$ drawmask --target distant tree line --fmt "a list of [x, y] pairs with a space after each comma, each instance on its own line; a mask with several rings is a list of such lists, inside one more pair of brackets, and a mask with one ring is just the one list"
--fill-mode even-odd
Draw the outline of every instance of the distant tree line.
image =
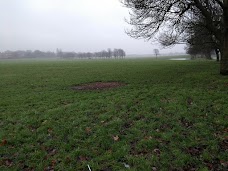
[[6, 50], [8, 51], [0, 52], [0, 59], [12, 59], [29, 58], [52, 58], [56, 56], [57, 55], [53, 52], [47, 51], [49, 52], [44, 52], [39, 50], [31, 51], [32, 50], [20, 51], [22, 50], [18, 51], [12, 51]]
[[110, 49], [100, 51], [98, 52], [77, 52], [79, 53], [73, 52], [64, 52], [60, 49], [57, 49], [56, 54], [57, 57], [64, 58], [81, 58], [79, 59], [88, 58], [116, 58], [114, 59], [120, 58], [124, 58], [126, 55], [125, 51], [122, 49], [116, 49], [112, 50], [109, 48]]
[[125, 57], [126, 55], [125, 51], [122, 49], [115, 49], [111, 50], [109, 47], [107, 50], [103, 50], [98, 52], [65, 52], [60, 49], [57, 49], [56, 52], [52, 52], [48, 51], [49, 52], [44, 52], [39, 50], [31, 51], [32, 50], [22, 51], [9, 51], [9, 50], [2, 52], [0, 52], [0, 59], [11, 59], [30, 58], [56, 58], [71, 59], [75, 58], [82, 59], [90, 59], [95, 58], [110, 59], [112, 58], [117, 59], [121, 59]]

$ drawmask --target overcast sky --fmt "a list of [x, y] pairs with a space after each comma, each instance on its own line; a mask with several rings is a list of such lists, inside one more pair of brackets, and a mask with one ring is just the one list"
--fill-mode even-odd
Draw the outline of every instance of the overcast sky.
[[60, 48], [64, 51], [87, 52], [94, 52], [109, 48], [122, 48], [129, 54], [144, 54], [153, 53], [153, 49], [158, 48], [161, 53], [174, 52], [184, 52], [183, 46], [177, 46], [171, 49], [163, 49], [157, 44], [152, 44], [143, 40], [135, 40], [126, 35], [124, 31], [125, 29], [130, 27], [124, 20], [124, 18], [129, 18], [128, 9], [124, 8], [118, 0], [0, 0], [0, 51], [11, 50], [25, 50], [29, 49], [34, 50], [38, 49], [44, 51], [54, 51], [58, 48]]

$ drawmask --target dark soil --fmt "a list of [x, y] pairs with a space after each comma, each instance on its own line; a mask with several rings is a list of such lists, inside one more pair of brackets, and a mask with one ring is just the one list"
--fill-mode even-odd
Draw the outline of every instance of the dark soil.
[[73, 86], [72, 89], [75, 90], [101, 90], [115, 88], [125, 86], [126, 84], [119, 82], [92, 82], [94, 83], [90, 83], [79, 85]]

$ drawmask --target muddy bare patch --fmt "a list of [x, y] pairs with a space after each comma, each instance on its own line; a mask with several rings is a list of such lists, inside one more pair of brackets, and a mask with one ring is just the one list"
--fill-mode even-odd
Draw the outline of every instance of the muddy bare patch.
[[102, 90], [115, 88], [124, 86], [126, 85], [125, 83], [117, 82], [92, 82], [94, 83], [90, 83], [78, 85], [72, 86], [72, 89], [75, 90]]

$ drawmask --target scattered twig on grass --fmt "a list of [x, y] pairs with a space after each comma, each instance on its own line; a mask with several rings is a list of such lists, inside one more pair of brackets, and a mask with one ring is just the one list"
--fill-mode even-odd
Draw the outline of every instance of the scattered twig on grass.
[[92, 171], [89, 165], [87, 165], [87, 166], [89, 170], [90, 171]]

